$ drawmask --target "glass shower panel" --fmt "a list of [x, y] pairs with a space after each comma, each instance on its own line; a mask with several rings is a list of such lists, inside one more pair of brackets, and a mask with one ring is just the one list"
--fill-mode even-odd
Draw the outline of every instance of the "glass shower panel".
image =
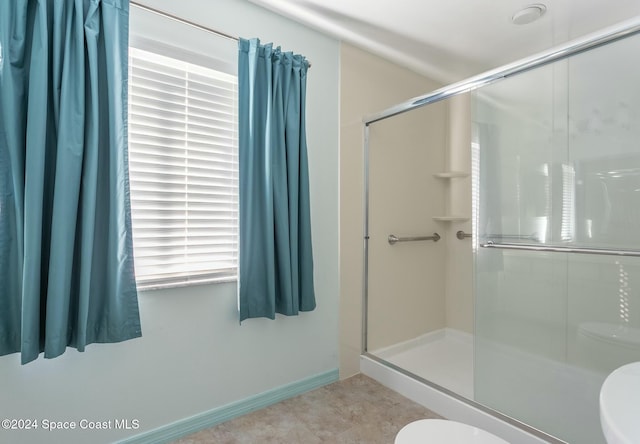
[[638, 84], [640, 73], [640, 61], [630, 56], [640, 50], [640, 36], [634, 36], [584, 53], [570, 59], [568, 75], [569, 127], [568, 151], [570, 164], [574, 174], [574, 181], [576, 218], [571, 229], [571, 240], [576, 244], [615, 249], [640, 248], [640, 232], [638, 225], [640, 214], [640, 91]]
[[[640, 37], [635, 36], [582, 54], [569, 60], [568, 78], [569, 122], [568, 152], [570, 164], [574, 170], [575, 220], [571, 228], [571, 242], [576, 245], [617, 250], [640, 250], [640, 124], [640, 91], [636, 85], [640, 76], [640, 62], [629, 56], [640, 52]], [[595, 433], [599, 431], [598, 397], [601, 384], [609, 373], [622, 365], [640, 360], [640, 258], [611, 255], [569, 255], [568, 272], [567, 364], [578, 369], [592, 381], [592, 387], [584, 390], [584, 399], [579, 408]], [[584, 442], [605, 442], [599, 433], [600, 441]]]
[[[640, 250], [640, 91], [636, 86], [640, 73], [640, 65], [628, 56], [640, 52], [640, 36], [627, 38], [482, 88], [475, 93], [474, 116], [480, 160], [477, 225], [476, 286], [475, 400], [568, 442], [586, 444], [604, 443], [599, 420], [598, 397], [603, 379], [618, 366], [640, 360], [640, 258], [614, 254], [600, 255], [504, 249], [504, 243], [514, 247], [547, 245], [580, 249]], [[494, 248], [480, 247], [493, 241]]]
[[[470, 95], [459, 95], [453, 100], [442, 101], [368, 125], [368, 217], [366, 317], [366, 350], [371, 354], [393, 365], [402, 371], [445, 388], [467, 398], [473, 398], [473, 339], [471, 250], [468, 242], [460, 242], [455, 233], [470, 217], [470, 180], [464, 172], [470, 170]], [[395, 243], [388, 242], [391, 234], [401, 239]]]
[[[565, 254], [478, 248], [476, 256], [476, 312], [474, 374], [475, 400], [485, 405], [549, 433], [562, 436], [562, 425], [571, 414], [571, 402], [566, 394], [567, 378], [557, 378], [562, 372], [556, 362], [563, 362], [566, 352], [566, 279], [567, 259]], [[478, 90], [474, 102], [474, 123], [480, 162], [477, 231], [479, 244], [488, 242], [516, 244], [554, 244], [561, 241], [563, 234], [563, 221], [569, 217], [562, 209], [562, 184], [567, 181], [566, 118], [566, 63], [557, 63], [525, 73]], [[564, 118], [557, 117], [559, 111], [564, 113]]]
[[370, 125], [369, 146], [369, 226], [367, 329], [367, 350], [385, 359], [398, 351], [397, 345], [415, 340], [432, 331], [443, 328], [445, 323], [444, 274], [444, 242], [420, 241], [389, 244], [388, 237], [392, 234], [399, 237], [432, 235], [438, 229], [431, 216], [442, 213], [444, 205], [442, 186], [432, 175], [444, 169], [446, 114], [442, 104], [399, 115]]

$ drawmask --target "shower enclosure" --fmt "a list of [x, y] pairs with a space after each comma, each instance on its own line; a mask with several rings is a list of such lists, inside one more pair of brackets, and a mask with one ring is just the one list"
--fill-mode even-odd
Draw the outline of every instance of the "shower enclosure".
[[603, 379], [615, 368], [640, 359], [640, 93], [639, 24], [627, 24], [548, 53], [445, 88], [368, 118], [365, 127], [365, 321], [363, 343], [364, 355], [548, 441], [588, 444], [604, 443], [599, 421], [598, 396]]

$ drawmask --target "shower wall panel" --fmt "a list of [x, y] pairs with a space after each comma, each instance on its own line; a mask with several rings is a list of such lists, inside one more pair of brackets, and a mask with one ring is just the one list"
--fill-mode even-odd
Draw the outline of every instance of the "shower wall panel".
[[431, 217], [442, 215], [445, 209], [444, 183], [432, 176], [445, 168], [447, 106], [442, 103], [379, 122], [370, 126], [369, 172], [369, 230], [368, 329], [367, 344], [369, 350], [375, 350], [414, 338], [445, 326], [445, 292], [446, 238], [436, 242], [430, 241], [404, 242], [391, 245], [386, 240], [391, 233], [397, 236], [417, 236], [430, 235], [440, 228]]

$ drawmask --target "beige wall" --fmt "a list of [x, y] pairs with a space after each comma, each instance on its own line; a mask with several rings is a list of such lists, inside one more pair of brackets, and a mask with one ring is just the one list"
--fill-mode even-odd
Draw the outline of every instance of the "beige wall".
[[[446, 322], [445, 285], [446, 260], [448, 239], [443, 236], [443, 223], [435, 221], [432, 217], [446, 214], [446, 183], [433, 175], [444, 170], [447, 138], [447, 104], [441, 102], [372, 124], [370, 128], [369, 173], [369, 235], [368, 340], [367, 345], [370, 352], [418, 337], [432, 331], [444, 328]], [[443, 238], [437, 242], [419, 241], [388, 245], [388, 236], [393, 233], [398, 236], [424, 236], [438, 232]]]
[[[362, 315], [363, 219], [363, 117], [439, 87], [435, 82], [373, 55], [343, 43], [341, 48], [340, 163], [340, 355], [341, 377], [346, 377], [359, 372], [359, 357], [361, 350]], [[438, 314], [444, 323], [444, 304]], [[395, 255], [401, 250], [389, 250]]]

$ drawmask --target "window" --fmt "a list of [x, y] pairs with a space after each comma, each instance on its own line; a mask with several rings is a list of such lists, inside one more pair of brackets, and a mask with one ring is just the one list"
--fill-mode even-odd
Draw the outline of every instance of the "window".
[[237, 77], [232, 75], [156, 53], [130, 47], [129, 106], [129, 158], [132, 217], [136, 274], [139, 288], [159, 287], [235, 279], [237, 275], [238, 231]]

